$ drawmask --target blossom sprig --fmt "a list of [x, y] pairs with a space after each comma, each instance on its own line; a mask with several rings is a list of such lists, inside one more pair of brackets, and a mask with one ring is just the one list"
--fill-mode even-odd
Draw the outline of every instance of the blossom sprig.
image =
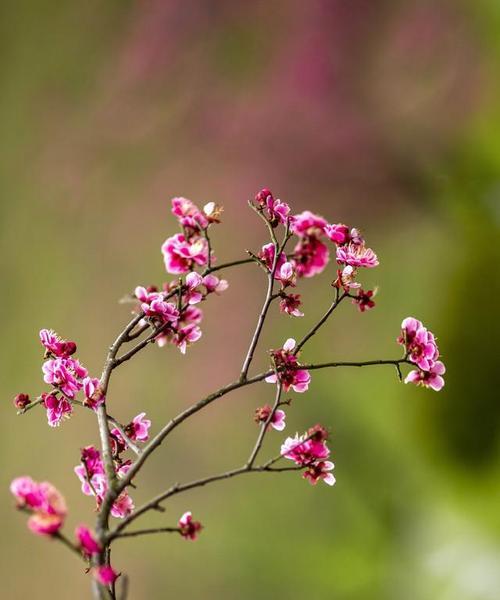
[[[109, 563], [110, 548], [116, 539], [158, 533], [174, 532], [189, 540], [196, 540], [203, 526], [188, 511], [183, 514], [176, 525], [130, 530], [130, 525], [150, 511], [164, 511], [163, 503], [175, 495], [249, 473], [278, 473], [296, 471], [313, 485], [323, 480], [329, 487], [335, 483], [327, 430], [319, 425], [284, 439], [278, 454], [267, 460], [260, 459], [271, 430], [284, 431], [287, 418], [282, 406], [290, 404], [290, 399], [282, 400], [283, 391], [303, 394], [309, 390], [312, 370], [346, 367], [392, 366], [403, 381], [402, 368], [409, 364], [412, 369], [403, 380], [439, 391], [444, 385], [444, 368], [434, 334], [413, 316], [404, 320], [398, 343], [404, 347], [403, 358], [360, 361], [304, 362], [302, 356], [305, 346], [325, 325], [347, 297], [362, 313], [373, 308], [376, 289], [366, 290], [357, 277], [379, 264], [378, 256], [367, 244], [359, 230], [338, 222], [331, 222], [309, 210], [293, 214], [289, 204], [277, 198], [265, 187], [248, 203], [265, 224], [269, 237], [257, 252], [247, 251], [249, 257], [224, 263], [217, 261], [210, 237], [211, 227], [221, 222], [222, 207], [210, 201], [201, 209], [189, 199], [178, 197], [171, 200], [171, 210], [181, 230], [167, 237], [161, 248], [166, 272], [176, 277], [160, 286], [135, 287], [133, 316], [109, 348], [101, 376], [93, 377], [76, 357], [76, 342], [61, 339], [53, 330], [43, 329], [39, 336], [44, 349], [43, 379], [50, 387], [33, 401], [28, 393], [17, 394], [13, 402], [20, 415], [39, 405], [46, 410], [49, 426], [59, 425], [80, 407], [96, 414], [101, 447], [89, 445], [80, 450], [80, 462], [74, 469], [84, 495], [94, 498], [97, 515], [94, 529], [81, 524], [75, 531], [74, 542], [61, 533], [68, 511], [62, 494], [49, 482], [38, 483], [28, 477], [16, 478], [10, 486], [18, 508], [29, 514], [28, 526], [34, 533], [59, 540], [83, 559], [95, 579], [94, 594], [99, 600], [116, 598], [115, 585], [120, 573]], [[228, 281], [213, 274], [237, 266], [255, 263], [265, 272], [267, 283], [263, 303], [237, 378], [180, 411], [155, 430], [143, 409], [123, 425], [109, 413], [109, 385], [115, 370], [149, 346], [176, 346], [184, 355], [189, 346], [202, 338], [201, 326], [204, 316], [201, 308], [209, 297], [217, 297], [228, 288]], [[142, 467], [168, 436], [188, 419], [231, 392], [261, 382], [273, 383], [275, 392], [274, 403], [263, 404], [254, 412], [259, 431], [246, 461], [240, 466], [194, 480], [173, 484], [137, 508], [132, 497]], [[252, 366], [271, 305], [278, 300], [280, 312], [293, 317], [302, 317], [302, 295], [297, 292], [302, 279], [317, 276], [327, 270], [332, 255], [336, 258], [326, 280], [332, 294], [331, 303], [324, 314], [300, 337], [289, 337], [280, 348], [269, 350], [271, 364], [267, 370], [252, 375]]]

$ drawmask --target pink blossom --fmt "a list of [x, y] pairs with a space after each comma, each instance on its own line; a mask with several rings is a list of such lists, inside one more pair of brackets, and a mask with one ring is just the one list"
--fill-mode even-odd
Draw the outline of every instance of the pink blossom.
[[318, 440], [311, 438], [306, 435], [300, 436], [296, 433], [295, 437], [288, 437], [283, 444], [281, 448], [281, 455], [295, 462], [295, 464], [302, 466], [308, 466], [329, 457], [330, 452], [324, 440]]
[[350, 237], [349, 228], [343, 224], [328, 224], [325, 228], [325, 232], [328, 238], [333, 242], [339, 245], [342, 245], [350, 241]]
[[110, 565], [102, 565], [95, 568], [93, 572], [96, 579], [101, 585], [105, 586], [109, 586], [113, 584], [119, 576]]
[[10, 489], [12, 493], [17, 499], [19, 508], [24, 508], [32, 514], [28, 520], [28, 526], [30, 530], [38, 535], [54, 535], [63, 525], [67, 512], [66, 504], [63, 496], [53, 485], [47, 482], [38, 483], [28, 477], [21, 477], [14, 480], [11, 484]]
[[301, 317], [305, 315], [299, 309], [301, 305], [300, 294], [283, 294], [281, 297], [279, 307], [280, 305], [280, 311], [296, 317]]
[[153, 300], [159, 297], [158, 289], [154, 286], [150, 286], [146, 288], [142, 286], [137, 286], [135, 289], [134, 294], [138, 300], [142, 303], [150, 304]]
[[295, 272], [294, 265], [290, 262], [286, 262], [281, 265], [276, 277], [281, 283], [283, 289], [289, 286], [295, 287], [297, 277]]
[[201, 275], [195, 272], [191, 272], [186, 276], [185, 287], [186, 290], [183, 296], [184, 301], [191, 305], [197, 304], [203, 299], [203, 295], [197, 288], [203, 283], [203, 279]]
[[171, 323], [175, 325], [179, 317], [179, 312], [174, 303], [166, 302], [161, 294], [157, 294], [152, 299], [149, 304], [145, 302], [141, 303], [141, 308], [145, 316], [156, 320], [164, 324]]
[[172, 213], [178, 218], [179, 222], [182, 226], [196, 231], [206, 229], [209, 223], [206, 214], [199, 209], [191, 200], [182, 197], [172, 198]]
[[100, 380], [97, 378], [86, 377], [82, 382], [85, 399], [84, 403], [95, 411], [104, 401], [105, 397], [100, 388]]
[[298, 277], [305, 277], [309, 278], [321, 273], [325, 268], [329, 261], [329, 251], [326, 245], [316, 237], [312, 236], [310, 237], [302, 238], [295, 247], [291, 259], [294, 265]]
[[324, 218], [307, 210], [291, 217], [291, 229], [294, 234], [300, 237], [306, 237], [313, 236], [317, 237], [323, 234], [328, 223]]
[[80, 548], [85, 557], [89, 558], [93, 555], [99, 554], [102, 550], [102, 547], [95, 537], [91, 530], [84, 525], [79, 525], [75, 530], [75, 535], [79, 543]]
[[266, 377], [265, 381], [269, 383], [276, 383], [279, 381], [282, 385], [285, 392], [291, 389], [298, 393], [302, 393], [307, 391], [310, 381], [310, 375], [308, 371], [304, 369], [300, 369], [296, 368], [299, 364], [293, 351], [296, 344], [295, 339], [289, 338], [285, 343], [282, 349], [270, 351], [277, 372]]
[[207, 241], [203, 238], [197, 237], [188, 240], [183, 234], [176, 234], [165, 241], [161, 248], [163, 255], [166, 269], [169, 273], [176, 274], [183, 274], [187, 273], [196, 266], [203, 266], [207, 264], [208, 260], [208, 246]]
[[192, 323], [185, 326], [179, 329], [175, 335], [173, 339], [173, 343], [179, 348], [182, 354], [186, 353], [187, 346], [199, 340], [202, 336], [202, 331], [196, 324]]
[[446, 370], [444, 365], [441, 361], [437, 361], [426, 371], [424, 371], [419, 369], [410, 371], [405, 379], [405, 383], [413, 383], [416, 385], [421, 385], [432, 389], [439, 392], [445, 385], [444, 379], [442, 376]]
[[75, 473], [79, 479], [82, 485], [82, 493], [88, 496], [95, 496], [102, 499], [106, 491], [107, 487], [104, 467], [99, 450], [92, 446], [89, 446], [82, 449], [81, 454], [81, 463], [74, 468]]
[[[275, 248], [273, 243], [270, 243], [263, 246], [261, 250], [258, 254], [258, 257], [262, 260], [269, 271], [272, 271], [275, 257]], [[280, 279], [280, 272], [281, 268], [286, 262], [286, 255], [283, 253], [281, 253], [278, 258], [276, 265], [274, 277], [276, 279]]]
[[18, 506], [22, 508], [26, 507], [30, 509], [36, 509], [41, 507], [43, 503], [43, 497], [40, 492], [39, 485], [30, 476], [22, 476], [13, 480], [10, 486], [10, 492], [14, 495], [18, 502]]
[[76, 344], [71, 341], [62, 340], [53, 330], [42, 329], [39, 334], [42, 345], [46, 348], [46, 352], [56, 357], [67, 357], [75, 353], [77, 348]]
[[180, 535], [186, 539], [193, 540], [197, 539], [198, 535], [202, 528], [202, 524], [200, 522], [192, 520], [192, 513], [188, 511], [183, 514], [179, 520], [178, 524]]
[[279, 223], [286, 224], [290, 210], [290, 206], [278, 199], [275, 199], [270, 189], [264, 188], [256, 195], [255, 199], [260, 208], [264, 209], [266, 212], [266, 216], [273, 226], [277, 225]]
[[139, 441], [143, 442], [148, 440], [149, 436], [149, 429], [151, 426], [151, 421], [144, 418], [146, 414], [144, 411], [133, 418], [132, 422], [126, 426], [125, 431], [129, 438], [133, 441]]
[[112, 506], [111, 511], [112, 516], [119, 518], [124, 518], [131, 514], [135, 507], [133, 501], [125, 489], [119, 496]]
[[361, 284], [355, 281], [357, 271], [353, 266], [347, 265], [342, 269], [337, 269], [337, 279], [331, 284], [335, 287], [344, 289], [344, 291], [348, 292], [352, 289], [356, 289], [361, 287]]
[[87, 376], [87, 371], [77, 360], [70, 358], [57, 358], [48, 360], [43, 364], [42, 369], [44, 376], [44, 381], [60, 389], [68, 398], [73, 398], [78, 391], [83, 387], [80, 379]]
[[439, 356], [439, 352], [435, 340], [434, 335], [425, 328], [420, 321], [412, 317], [408, 317], [402, 321], [402, 335], [397, 341], [406, 347], [409, 360], [416, 364], [419, 368], [425, 371], [429, 370]]
[[355, 267], [360, 267], [371, 268], [376, 267], [379, 263], [378, 258], [371, 248], [367, 248], [364, 244], [356, 244], [351, 242], [347, 245], [338, 247], [336, 252], [337, 262], [346, 264]]
[[203, 278], [203, 284], [206, 288], [208, 294], [213, 293], [220, 294], [226, 290], [229, 286], [228, 282], [224, 279], [220, 280], [220, 279], [213, 275], [209, 274]]
[[331, 486], [335, 485], [335, 479], [334, 475], [330, 471], [334, 470], [334, 464], [329, 461], [319, 461], [308, 466], [304, 472], [303, 477], [309, 481], [314, 486], [319, 480], [323, 480], [327, 484]]
[[[277, 409], [272, 415], [269, 425], [278, 431], [284, 430], [286, 426], [285, 422], [286, 414], [283, 410]], [[255, 421], [258, 423], [266, 423], [268, 420], [272, 412], [272, 407], [269, 405], [265, 405], [255, 410]]]
[[364, 312], [373, 308], [375, 305], [373, 298], [376, 294], [376, 290], [369, 290], [365, 291], [359, 287], [357, 295], [351, 302], [357, 306], [360, 312]]
[[60, 397], [54, 394], [42, 394], [43, 403], [46, 409], [47, 413], [48, 424], [52, 427], [59, 426], [64, 418], [69, 418], [73, 412], [73, 408], [70, 402], [62, 396]]

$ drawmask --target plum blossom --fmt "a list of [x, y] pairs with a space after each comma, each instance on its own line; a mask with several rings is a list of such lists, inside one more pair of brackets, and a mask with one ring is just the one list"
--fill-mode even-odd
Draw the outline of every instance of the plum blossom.
[[142, 412], [133, 418], [133, 420], [125, 427], [125, 431], [128, 437], [133, 441], [139, 441], [144, 442], [149, 439], [149, 429], [151, 426], [151, 421], [145, 418], [146, 413]]
[[195, 272], [191, 272], [186, 276], [185, 285], [185, 292], [183, 295], [183, 300], [189, 304], [192, 305], [199, 303], [203, 299], [203, 295], [197, 288], [203, 283], [203, 279], [201, 275]]
[[75, 530], [75, 536], [77, 539], [81, 550], [83, 555], [87, 558], [89, 558], [93, 555], [99, 554], [102, 550], [102, 547], [91, 530], [84, 525], [79, 525]]
[[[82, 450], [81, 457], [81, 464], [76, 466], [74, 470], [82, 485], [82, 492], [88, 496], [95, 496], [98, 505], [101, 504], [107, 491], [107, 481], [103, 462], [99, 450], [92, 446], [88, 446]], [[111, 509], [111, 514], [116, 517], [123, 518], [129, 515], [134, 508], [134, 503], [125, 489], [116, 500]], [[126, 473], [129, 466], [127, 464], [123, 470], [117, 469], [117, 474], [120, 476]]]
[[282, 294], [279, 305], [281, 312], [297, 317], [301, 317], [305, 315], [299, 309], [301, 305], [300, 294]]
[[112, 506], [111, 509], [111, 515], [117, 518], [124, 518], [131, 514], [135, 507], [133, 501], [125, 489], [119, 496]]
[[204, 276], [203, 279], [203, 284], [207, 290], [207, 294], [213, 293], [220, 294], [226, 290], [229, 286], [228, 280], [221, 279], [211, 274]]
[[287, 392], [291, 389], [298, 393], [302, 393], [307, 391], [310, 381], [310, 375], [307, 370], [297, 368], [299, 364], [296, 356], [293, 351], [296, 345], [295, 339], [289, 338], [285, 343], [282, 349], [270, 351], [276, 372], [266, 377], [265, 381], [269, 383], [275, 383], [279, 382], [283, 387], [284, 391]]
[[325, 233], [325, 230], [328, 224], [324, 218], [311, 212], [307, 210], [291, 217], [291, 229], [294, 234], [300, 237], [308, 237], [313, 236], [317, 237]]
[[325, 440], [316, 440], [307, 435], [300, 436], [297, 434], [293, 437], [288, 437], [282, 445], [281, 450], [281, 455], [288, 459], [293, 460], [297, 465], [304, 466], [308, 466], [329, 457], [330, 451], [326, 445]]
[[371, 309], [375, 307], [375, 303], [373, 297], [376, 295], [377, 289], [364, 291], [361, 287], [358, 290], [357, 296], [353, 298], [352, 303], [353, 304], [357, 305], [359, 311], [364, 312]]
[[298, 277], [304, 277], [309, 278], [319, 274], [324, 270], [329, 261], [329, 251], [326, 245], [315, 236], [311, 236], [300, 239], [294, 249], [291, 259], [293, 263]]
[[26, 510], [32, 514], [28, 520], [28, 526], [31, 531], [38, 535], [45, 535], [50, 536], [56, 534], [62, 526], [67, 514], [67, 507], [63, 496], [51, 483], [47, 482], [38, 483], [29, 477], [25, 476], [16, 479], [11, 483], [10, 490], [16, 499], [18, 507]]
[[202, 524], [198, 521], [194, 521], [192, 517], [192, 513], [188, 511], [183, 514], [179, 520], [178, 524], [179, 528], [179, 532], [181, 536], [188, 540], [197, 540], [198, 535], [202, 528]]
[[278, 409], [273, 412], [271, 405], [265, 405], [255, 410], [255, 421], [258, 423], [266, 423], [271, 415], [271, 419], [268, 425], [278, 431], [284, 430], [286, 426], [285, 422], [286, 416], [285, 411]]
[[337, 248], [336, 256], [337, 262], [341, 264], [343, 263], [354, 267], [375, 268], [379, 263], [377, 256], [371, 248], [367, 248], [364, 244], [358, 244], [351, 242], [348, 244]]
[[75, 473], [79, 479], [82, 485], [81, 489], [83, 494], [90, 496], [95, 496], [102, 499], [106, 491], [106, 480], [104, 468], [100, 453], [94, 446], [87, 446], [81, 450], [81, 463], [74, 468]]
[[82, 382], [83, 387], [83, 391], [85, 396], [84, 404], [89, 407], [95, 410], [104, 403], [105, 397], [100, 387], [100, 381], [98, 378], [86, 377]]
[[39, 334], [41, 343], [45, 347], [47, 355], [52, 355], [56, 357], [68, 357], [75, 353], [77, 348], [75, 342], [62, 340], [53, 330], [42, 329]]
[[[258, 254], [258, 256], [263, 262], [269, 271], [272, 271], [274, 263], [275, 257], [275, 248], [273, 243], [270, 243], [263, 246], [261, 250]], [[280, 271], [282, 267], [286, 262], [286, 255], [283, 253], [281, 253], [278, 258], [276, 264], [274, 278], [278, 280], [280, 279]]]
[[295, 271], [294, 266], [291, 262], [286, 262], [281, 265], [276, 277], [280, 282], [283, 289], [289, 286], [295, 287], [296, 283], [296, 275]]
[[182, 227], [195, 231], [207, 229], [209, 222], [204, 211], [201, 211], [191, 200], [181, 197], [176, 197], [171, 200], [172, 208], [172, 212], [177, 218]]
[[77, 360], [70, 358], [57, 358], [48, 360], [43, 364], [42, 369], [44, 376], [44, 381], [61, 390], [68, 398], [73, 398], [76, 394], [83, 386], [81, 379], [87, 376], [87, 371]]
[[196, 266], [205, 266], [208, 262], [208, 242], [203, 238], [195, 238], [187, 239], [184, 234], [177, 234], [167, 239], [161, 247], [167, 272], [174, 274], [186, 274]]
[[334, 476], [331, 472], [334, 468], [334, 463], [327, 461], [320, 461], [312, 464], [307, 467], [302, 476], [309, 481], [314, 486], [319, 480], [323, 480], [326, 484], [332, 486], [335, 484], [336, 480]]
[[398, 339], [398, 343], [405, 346], [409, 360], [414, 363], [421, 369], [425, 371], [429, 370], [439, 356], [438, 348], [433, 334], [426, 329], [419, 320], [412, 317], [408, 317], [402, 321], [402, 335]]
[[331, 284], [335, 287], [344, 289], [345, 292], [348, 292], [352, 289], [357, 289], [361, 287], [361, 284], [355, 281], [355, 278], [357, 274], [357, 270], [353, 267], [347, 264], [343, 269], [337, 269], [337, 279]]
[[427, 330], [419, 320], [412, 317], [404, 319], [401, 326], [402, 330], [401, 335], [398, 339], [397, 342], [405, 347], [406, 355], [407, 359], [416, 365], [419, 369], [410, 371], [405, 379], [405, 383], [412, 383], [430, 388], [436, 391], [440, 391], [444, 386], [445, 382], [442, 376], [446, 370], [444, 365], [439, 359], [439, 351], [433, 333]]
[[48, 422], [49, 426], [54, 427], [59, 426], [63, 419], [70, 417], [73, 411], [73, 408], [71, 404], [65, 397], [54, 394], [47, 394], [42, 394], [43, 404], [46, 409]]
[[444, 379], [442, 376], [446, 370], [444, 365], [441, 361], [437, 361], [426, 371], [418, 369], [410, 371], [405, 379], [405, 383], [413, 383], [416, 385], [421, 385], [425, 387], [433, 389], [435, 391], [440, 391], [445, 385]]
[[349, 227], [343, 224], [327, 224], [324, 230], [326, 235], [330, 240], [336, 244], [343, 245], [350, 241], [350, 236]]
[[179, 328], [177, 332], [173, 338], [173, 342], [180, 350], [182, 354], [186, 353], [187, 346], [199, 340], [202, 336], [202, 331], [196, 324], [192, 323], [180, 328]]
[[260, 208], [266, 211], [266, 215], [270, 223], [274, 226], [278, 225], [278, 223], [286, 224], [290, 210], [290, 206], [278, 199], [275, 199], [271, 191], [266, 188], [264, 188], [256, 195], [255, 200]]

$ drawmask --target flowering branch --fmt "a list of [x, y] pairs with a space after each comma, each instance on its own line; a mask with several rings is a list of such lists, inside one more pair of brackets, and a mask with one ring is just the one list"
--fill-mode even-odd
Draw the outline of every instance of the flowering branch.
[[[306, 344], [327, 322], [340, 303], [348, 297], [361, 313], [374, 307], [375, 290], [363, 290], [357, 279], [359, 270], [377, 267], [378, 259], [358, 231], [341, 224], [332, 224], [309, 211], [291, 216], [289, 206], [264, 189], [249, 204], [266, 226], [271, 241], [257, 252], [247, 251], [249, 258], [216, 265], [209, 229], [220, 222], [221, 207], [212, 202], [200, 209], [188, 199], [172, 199], [172, 209], [182, 231], [170, 237], [161, 245], [166, 271], [177, 277], [160, 288], [138, 286], [134, 292], [134, 315], [109, 348], [100, 378], [91, 377], [74, 355], [78, 346], [45, 329], [40, 332], [40, 340], [45, 350], [43, 372], [49, 390], [32, 402], [27, 394], [18, 394], [13, 401], [20, 415], [39, 405], [46, 409], [48, 424], [53, 428], [72, 415], [75, 404], [95, 412], [100, 436], [100, 450], [91, 445], [81, 449], [80, 462], [74, 469], [84, 494], [95, 498], [98, 512], [94, 531], [83, 525], [77, 526], [74, 543], [61, 532], [67, 513], [64, 497], [51, 483], [34, 481], [28, 477], [16, 478], [10, 489], [22, 511], [29, 513], [28, 527], [36, 534], [57, 539], [84, 560], [93, 577], [94, 598], [116, 600], [116, 579], [121, 576], [111, 565], [111, 544], [116, 539], [159, 533], [179, 533], [184, 539], [195, 540], [203, 527], [189, 511], [184, 513], [175, 526], [125, 531], [138, 518], [151, 510], [164, 511], [162, 503], [173, 495], [248, 473], [301, 471], [302, 477], [314, 485], [322, 480], [330, 486], [335, 484], [326, 428], [318, 425], [283, 441], [280, 453], [267, 461], [256, 464], [270, 430], [282, 431], [287, 426], [285, 409], [291, 399], [281, 400], [285, 392], [305, 393], [310, 385], [312, 371], [328, 368], [392, 365], [402, 381], [402, 365], [413, 366], [403, 381], [439, 391], [443, 387], [445, 371], [434, 336], [421, 322], [411, 317], [403, 321], [398, 342], [404, 349], [403, 359], [300, 363], [300, 355]], [[183, 355], [189, 346], [200, 339], [203, 313], [199, 305], [224, 292], [229, 283], [213, 274], [224, 269], [254, 262], [265, 271], [267, 279], [266, 294], [238, 379], [207, 395], [171, 418], [150, 438], [151, 422], [142, 411], [124, 426], [107, 412], [110, 381], [115, 369], [152, 344], [176, 346]], [[136, 509], [129, 494], [142, 467], [174, 429], [212, 403], [233, 391], [263, 381], [273, 384], [276, 390], [274, 402], [257, 408], [254, 414], [259, 430], [246, 462], [239, 467], [184, 483], [175, 483]], [[333, 244], [337, 267], [332, 285], [335, 290], [332, 303], [324, 314], [298, 343], [291, 337], [279, 348], [270, 350], [270, 368], [258, 374], [248, 375], [272, 303], [278, 299], [280, 312], [291, 317], [303, 317], [301, 296], [291, 291], [301, 279], [318, 275], [326, 269], [330, 256], [329, 241]], [[292, 252], [285, 249], [293, 235], [297, 240]], [[122, 575], [123, 598], [127, 594], [128, 579]], [[113, 528], [109, 522], [111, 517], [121, 519], [121, 523]], [[287, 465], [276, 465], [281, 460], [292, 461]], [[283, 233], [279, 242], [278, 230], [281, 226]]]

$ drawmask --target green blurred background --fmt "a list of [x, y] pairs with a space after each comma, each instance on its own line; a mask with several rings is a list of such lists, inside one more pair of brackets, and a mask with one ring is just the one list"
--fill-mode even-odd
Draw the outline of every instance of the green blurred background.
[[[224, 221], [213, 236], [219, 260], [242, 258], [244, 248], [258, 249], [266, 236], [245, 201], [265, 185], [298, 211], [306, 208], [361, 228], [380, 259], [380, 268], [362, 275], [364, 283], [380, 285], [377, 309], [362, 315], [346, 304], [304, 353], [304, 360], [363, 359], [400, 356], [395, 340], [402, 317], [415, 315], [436, 332], [448, 370], [446, 388], [440, 394], [399, 384], [392, 370], [315, 371], [309, 393], [295, 398], [287, 417], [289, 435], [319, 421], [330, 427], [338, 485], [311, 487], [296, 475], [248, 477], [172, 498], [165, 514], [144, 518], [142, 525], [172, 524], [189, 508], [207, 527], [195, 545], [171, 536], [117, 542], [112, 562], [131, 577], [131, 598], [275, 599], [490, 600], [500, 599], [500, 409], [497, 390], [500, 157], [500, 3], [496, 0], [345, 0], [200, 1], [170, 0], [83, 2], [4, 0], [0, 9], [0, 138], [2, 329], [2, 415], [0, 495], [2, 522], [0, 577], [3, 599], [88, 598], [90, 583], [81, 566], [62, 546], [30, 535], [7, 490], [10, 480], [21, 473], [52, 481], [65, 495], [71, 510], [66, 529], [94, 520], [92, 499], [82, 496], [72, 469], [79, 459], [79, 447], [98, 442], [93, 415], [80, 412], [58, 429], [49, 429], [42, 410], [17, 418], [10, 399], [21, 390], [35, 396], [43, 390], [38, 329], [48, 327], [78, 342], [81, 361], [97, 376], [107, 347], [128, 317], [128, 308], [116, 301], [135, 286], [165, 280], [159, 246], [177, 227], [169, 213], [169, 197], [182, 194], [201, 204], [214, 199], [225, 206]], [[263, 275], [256, 267], [227, 272], [231, 289], [205, 306], [204, 337], [183, 357], [174, 349], [149, 349], [117, 372], [108, 397], [113, 414], [124, 422], [144, 409], [158, 428], [169, 416], [236, 376], [264, 293]], [[228, 396], [177, 430], [142, 473], [133, 497], [138, 504], [176, 481], [212, 473], [242, 463], [255, 436], [254, 408], [271, 400], [271, 387], [262, 384]], [[265, 351], [291, 336], [300, 337], [328, 304], [330, 273], [303, 284], [306, 318], [292, 320], [273, 311], [253, 368], [266, 365]], [[272, 433], [264, 452], [274, 456], [283, 436]]]

